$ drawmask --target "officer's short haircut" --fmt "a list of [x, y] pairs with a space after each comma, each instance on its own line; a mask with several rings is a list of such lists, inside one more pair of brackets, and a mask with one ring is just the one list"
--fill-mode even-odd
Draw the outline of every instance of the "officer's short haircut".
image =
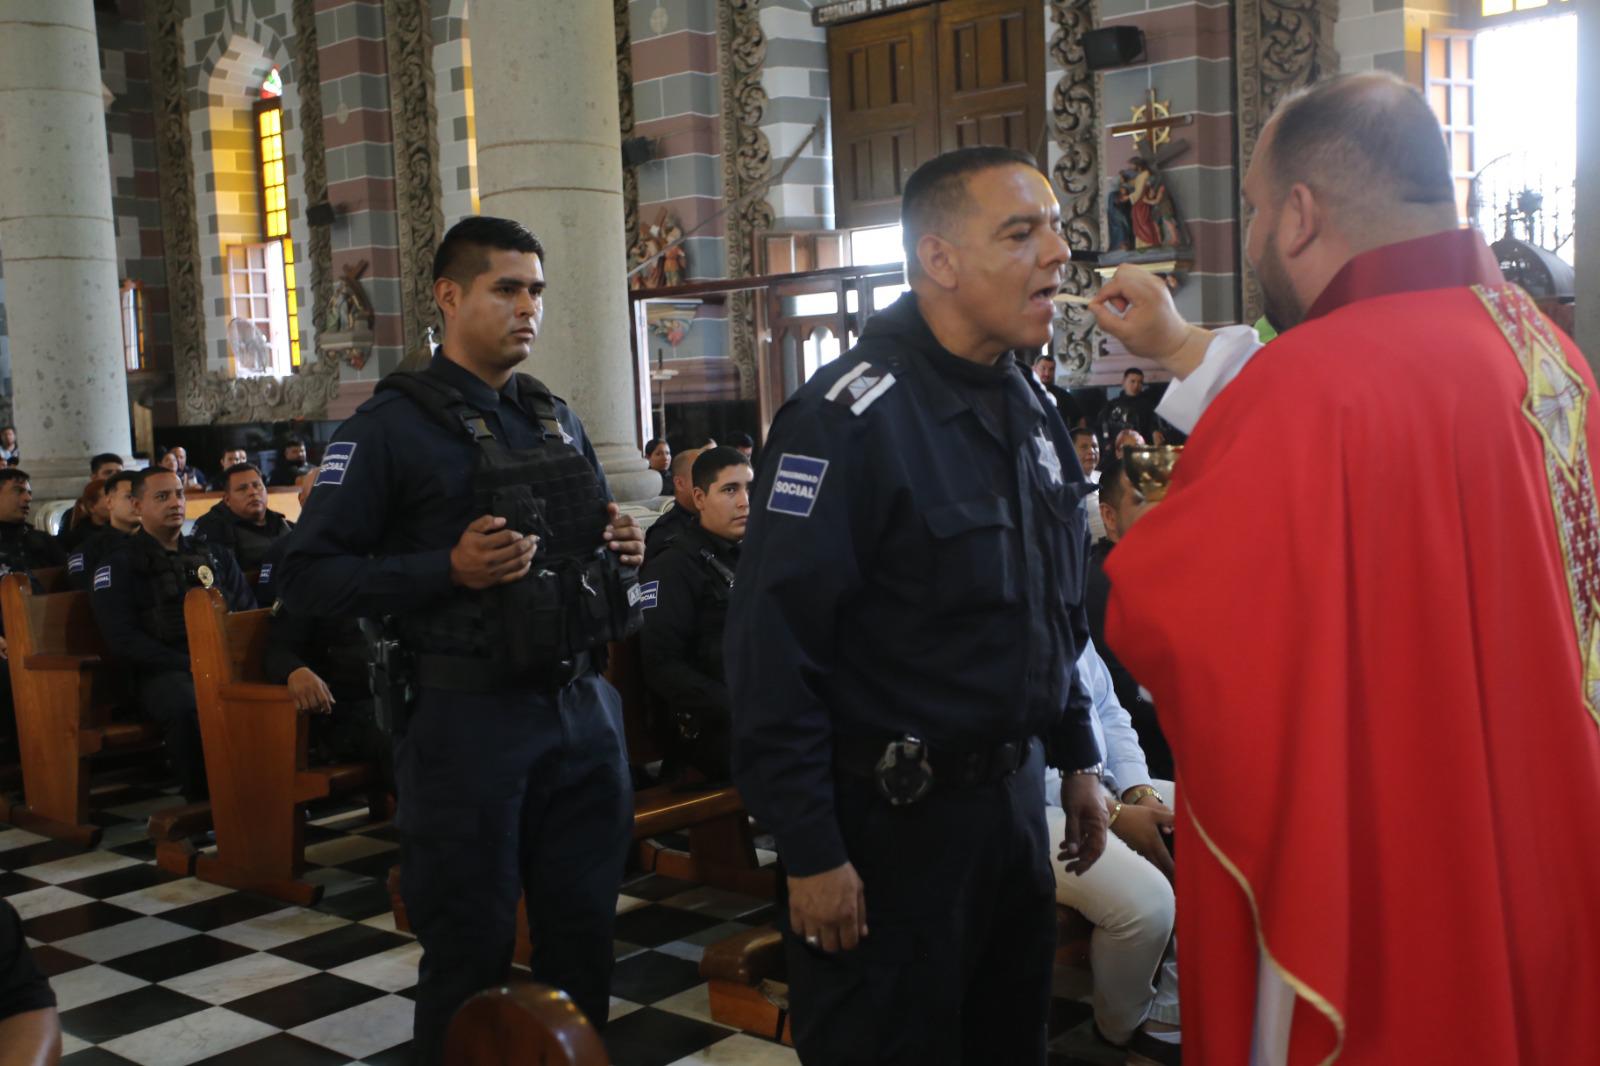
[[1098, 489], [1100, 502], [1116, 507], [1119, 503], [1125, 491], [1130, 491], [1130, 487], [1124, 476], [1125, 469], [1120, 456], [1113, 459], [1103, 468]]
[[113, 453], [100, 453], [92, 457], [89, 463], [91, 475], [96, 473], [102, 465], [109, 463], [114, 463], [121, 465], [123, 461], [120, 455]]
[[0, 469], [0, 488], [2, 488], [8, 483], [12, 481], [19, 481], [26, 482], [31, 480], [28, 474], [17, 467], [4, 467]]
[[489, 269], [489, 250], [503, 250], [537, 254], [542, 264], [547, 262], [543, 245], [531, 231], [515, 220], [486, 216], [468, 216], [452, 226], [438, 246], [433, 262], [433, 281], [447, 277], [466, 288], [478, 276]]
[[124, 469], [105, 480], [105, 492], [108, 496], [114, 493], [120, 484], [128, 483], [133, 494], [137, 495], [138, 484], [144, 475], [144, 471]]
[[301, 438], [297, 436], [290, 436], [285, 439], [282, 446], [284, 450], [294, 447], [305, 447], [305, 441]]
[[1130, 376], [1138, 376], [1142, 378], [1144, 377], [1144, 372], [1140, 369], [1136, 367], [1131, 367], [1124, 371], [1123, 379], [1124, 381]]
[[1032, 365], [1036, 366], [1040, 363], [1048, 361], [1055, 364], [1056, 358], [1048, 352], [1044, 352], [1033, 359]]
[[698, 449], [687, 449], [674, 455], [670, 470], [671, 475], [675, 479], [680, 476], [688, 475], [692, 478], [692, 465], [698, 457]]
[[968, 180], [973, 174], [998, 167], [1019, 165], [1037, 169], [1037, 161], [1029, 153], [1013, 148], [993, 146], [977, 146], [946, 152], [918, 167], [906, 182], [903, 190], [901, 210], [902, 238], [908, 276], [920, 274], [917, 246], [923, 236], [946, 228], [969, 209]]
[[727, 444], [735, 449], [742, 448], [754, 448], [754, 440], [749, 434], [742, 432], [736, 432], [728, 435], [729, 437]]
[[253, 464], [246, 462], [231, 466], [223, 472], [223, 481], [222, 486], [224, 491], [230, 491], [232, 479], [235, 474], [249, 472], [261, 478], [261, 471]]
[[1070, 433], [1071, 438], [1074, 442], [1082, 436], [1095, 437], [1094, 430], [1084, 426], [1079, 426], [1071, 428]]
[[[134, 496], [141, 499], [144, 494], [149, 480], [155, 476], [162, 475], [170, 475], [177, 477], [175, 473], [162, 466], [153, 466], [139, 472], [140, 476], [134, 487]], [[182, 487], [182, 482], [180, 478], [180, 487]]]
[[708, 492], [716, 482], [723, 471], [734, 466], [749, 466], [751, 461], [735, 448], [730, 446], [719, 446], [704, 451], [695, 459], [692, 470], [692, 481], [695, 488]]

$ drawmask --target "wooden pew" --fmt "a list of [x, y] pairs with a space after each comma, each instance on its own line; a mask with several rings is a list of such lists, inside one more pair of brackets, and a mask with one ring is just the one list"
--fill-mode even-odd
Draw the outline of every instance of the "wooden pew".
[[[156, 742], [160, 731], [150, 723], [113, 721], [112, 710], [118, 690], [105, 658], [106, 651], [86, 592], [70, 592], [36, 595], [26, 575], [12, 573], [0, 580], [0, 607], [3, 611], [26, 802], [9, 807], [8, 822], [38, 833], [91, 847], [99, 843], [101, 829], [89, 823], [89, 761], [97, 753]], [[59, 570], [39, 572], [47, 586], [65, 578]]]
[[610, 1059], [596, 1030], [565, 993], [547, 986], [522, 982], [487, 990], [474, 995], [455, 1014], [447, 1032], [444, 1059], [452, 1066], [524, 1066], [537, 1063], [546, 1066], [608, 1066]]
[[190, 589], [184, 608], [217, 845], [216, 855], [197, 857], [194, 874], [202, 880], [260, 893], [307, 907], [319, 901], [324, 887], [298, 879], [304, 868], [304, 804], [331, 795], [367, 791], [374, 817], [381, 818], [386, 807], [377, 768], [365, 763], [310, 767], [307, 757], [310, 713], [297, 711], [286, 686], [264, 683], [260, 665], [267, 639], [270, 612], [264, 609], [230, 613], [219, 589]]

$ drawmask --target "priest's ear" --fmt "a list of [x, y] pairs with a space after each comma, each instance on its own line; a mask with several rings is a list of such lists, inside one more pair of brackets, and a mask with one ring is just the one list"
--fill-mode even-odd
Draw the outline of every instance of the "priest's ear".
[[1302, 254], [1314, 241], [1323, 236], [1328, 223], [1326, 195], [1320, 196], [1305, 182], [1295, 182], [1288, 189], [1278, 213], [1276, 238], [1280, 242], [1278, 252], [1285, 258], [1294, 258]]
[[951, 241], [935, 233], [924, 233], [918, 240], [915, 247], [916, 263], [911, 265], [913, 274], [921, 274], [942, 289], [952, 290], [957, 287], [959, 272], [958, 250]]

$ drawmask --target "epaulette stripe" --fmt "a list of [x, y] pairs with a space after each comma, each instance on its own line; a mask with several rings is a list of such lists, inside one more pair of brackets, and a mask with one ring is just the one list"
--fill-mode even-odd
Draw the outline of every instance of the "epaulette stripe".
[[854, 403], [850, 409], [853, 414], [860, 415], [866, 411], [869, 407], [891, 387], [895, 384], [896, 380], [892, 373], [886, 373], [880, 381]]
[[864, 361], [859, 363], [850, 371], [837, 380], [833, 386], [826, 392], [825, 398], [830, 401], [836, 400], [840, 393], [853, 381], [871, 368], [871, 364]]

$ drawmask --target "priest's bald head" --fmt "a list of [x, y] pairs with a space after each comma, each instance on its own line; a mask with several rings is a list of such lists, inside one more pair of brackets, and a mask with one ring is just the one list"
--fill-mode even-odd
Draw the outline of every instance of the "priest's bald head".
[[1374, 248], [1455, 228], [1459, 224], [1448, 154], [1439, 123], [1420, 93], [1392, 74], [1373, 72], [1338, 77], [1292, 95], [1281, 104], [1263, 130], [1244, 181], [1243, 196], [1251, 212], [1246, 253], [1261, 281], [1268, 319], [1282, 332], [1298, 323], [1326, 285], [1352, 257]]

